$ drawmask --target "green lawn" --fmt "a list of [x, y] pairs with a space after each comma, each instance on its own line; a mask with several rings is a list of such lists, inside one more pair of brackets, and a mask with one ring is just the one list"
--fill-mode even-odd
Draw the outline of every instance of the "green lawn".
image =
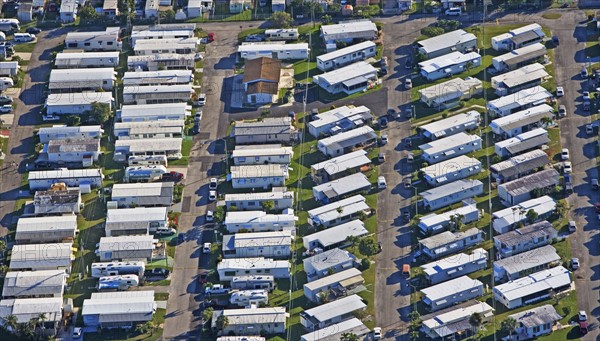
[[188, 136], [183, 139], [182, 146], [182, 155], [183, 155], [181, 159], [169, 161], [169, 165], [172, 166], [187, 166], [189, 162], [189, 157], [193, 144], [193, 140], [191, 136]]
[[29, 42], [31, 43], [16, 44], [14, 47], [14, 51], [17, 52], [22, 52], [29, 53], [33, 52], [34, 49], [36, 45], [36, 42]]
[[321, 72], [317, 67], [317, 62], [308, 62], [305, 60], [302, 61], [298, 61], [293, 64], [294, 73], [294, 77], [297, 82], [308, 83], [312, 83], [312, 79], [314, 75], [321, 73]]
[[[2, 154], [6, 156], [8, 152], [8, 138], [0, 138], [0, 145]], [[4, 165], [3, 164], [4, 159], [0, 159], [0, 166]]]

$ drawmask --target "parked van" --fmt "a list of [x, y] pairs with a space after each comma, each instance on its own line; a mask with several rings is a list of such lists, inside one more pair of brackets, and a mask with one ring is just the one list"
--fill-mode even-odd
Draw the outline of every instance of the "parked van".
[[15, 33], [14, 36], [14, 41], [17, 42], [30, 42], [35, 40], [35, 36], [33, 34], [27, 33]]
[[8, 77], [0, 77], [0, 91], [4, 91], [9, 88], [13, 86], [14, 86], [14, 82], [12, 78]]
[[230, 304], [235, 305], [242, 307], [248, 306], [253, 304], [258, 305], [261, 303], [268, 304], [268, 294], [267, 290], [262, 289], [260, 290], [246, 290], [238, 291], [233, 293], [230, 298]]

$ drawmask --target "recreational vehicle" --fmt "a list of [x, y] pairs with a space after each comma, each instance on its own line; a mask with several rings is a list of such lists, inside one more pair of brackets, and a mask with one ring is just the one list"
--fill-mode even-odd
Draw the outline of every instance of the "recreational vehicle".
[[103, 262], [93, 263], [91, 267], [91, 277], [95, 278], [99, 278], [105, 276], [130, 275], [135, 275], [139, 277], [143, 276], [145, 269], [145, 263], [140, 261], [134, 262]]

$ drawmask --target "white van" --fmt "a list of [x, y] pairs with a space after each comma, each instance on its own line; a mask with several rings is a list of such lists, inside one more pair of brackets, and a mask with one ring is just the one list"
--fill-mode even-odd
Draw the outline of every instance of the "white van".
[[14, 86], [14, 82], [12, 78], [8, 77], [0, 77], [0, 91], [4, 91], [9, 88], [13, 86]]
[[14, 41], [17, 42], [30, 42], [35, 40], [35, 35], [28, 33], [15, 33], [14, 36]]
[[387, 184], [384, 176], [379, 176], [377, 182], [379, 190], [380, 189], [385, 189], [387, 186]]
[[462, 11], [460, 7], [454, 7], [446, 10], [445, 13], [448, 16], [460, 16], [462, 15]]

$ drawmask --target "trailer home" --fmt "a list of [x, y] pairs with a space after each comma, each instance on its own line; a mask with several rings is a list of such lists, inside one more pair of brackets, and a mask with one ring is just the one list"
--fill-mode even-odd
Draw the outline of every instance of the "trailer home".
[[111, 93], [116, 78], [116, 74], [113, 68], [97, 68], [92, 72], [88, 69], [53, 69], [50, 74], [48, 88], [50, 92], [55, 93], [67, 92], [96, 91], [100, 89]]
[[267, 39], [272, 41], [287, 40], [297, 40], [299, 37], [299, 33], [298, 29], [294, 28], [289, 28], [291, 29], [269, 29], [265, 30], [265, 35]]
[[493, 227], [497, 233], [502, 234], [506, 233], [511, 230], [517, 225], [522, 222], [524, 223], [526, 219], [526, 212], [533, 209], [538, 215], [538, 219], [544, 219], [554, 212], [557, 203], [549, 196], [543, 196], [538, 198], [528, 200], [519, 204], [499, 211], [493, 212], [492, 219]]
[[134, 54], [137, 56], [160, 54], [192, 54], [196, 53], [198, 42], [198, 38], [184, 38], [182, 39], [146, 39], [137, 41], [134, 48]]
[[326, 250], [335, 247], [343, 247], [347, 240], [346, 240], [348, 236], [361, 237], [367, 235], [368, 231], [361, 220], [356, 219], [340, 225], [339, 225], [302, 237], [304, 248], [309, 252], [317, 249]]
[[472, 228], [465, 231], [452, 233], [453, 232], [448, 231], [423, 239], [419, 240], [420, 247], [422, 252], [431, 259], [435, 259], [461, 251], [469, 247], [477, 245], [484, 241], [482, 231], [476, 228]]
[[475, 300], [471, 300], [456, 306], [450, 307], [421, 317], [422, 323], [420, 330], [428, 337], [434, 340], [442, 339], [440, 340], [459, 338], [471, 332], [472, 327], [469, 321], [472, 315], [476, 313], [482, 317], [482, 323], [490, 322], [494, 316], [494, 309], [486, 303]]
[[136, 207], [134, 208], [108, 209], [107, 212], [105, 226], [105, 235], [109, 237], [113, 236], [128, 235], [147, 235], [151, 233], [155, 233], [159, 230], [169, 229], [168, 207]]
[[355, 62], [364, 60], [376, 56], [376, 45], [371, 41], [366, 41], [361, 43], [360, 43], [343, 48], [332, 52], [317, 56], [317, 68], [324, 72], [338, 68]]
[[542, 146], [550, 142], [547, 131], [542, 128], [537, 128], [508, 139], [501, 141], [495, 143], [495, 153], [499, 156], [504, 158], [505, 157], [513, 156], [532, 150], [538, 149]]
[[546, 169], [526, 176], [522, 176], [517, 179], [498, 185], [498, 197], [504, 205], [508, 207], [519, 204], [532, 198], [533, 192], [540, 191], [543, 193], [549, 193], [553, 192], [554, 186], [558, 185], [560, 174], [554, 169]]
[[120, 51], [121, 47], [121, 42], [119, 39], [119, 35], [120, 27], [108, 27], [103, 31], [79, 32], [68, 32], [65, 39], [65, 46], [68, 51], [70, 49], [81, 50], [88, 52], [93, 51]]
[[427, 59], [434, 58], [445, 55], [455, 51], [465, 53], [477, 50], [477, 39], [475, 35], [471, 33], [468, 33], [461, 29], [460, 29], [427, 39], [422, 40], [417, 42], [419, 53], [425, 56]]
[[491, 165], [490, 170], [492, 176], [498, 184], [509, 181], [515, 180], [531, 173], [538, 169], [543, 167], [550, 163], [550, 160], [545, 152], [540, 149], [535, 149], [529, 152], [514, 156], [507, 160]]
[[466, 71], [467, 64], [471, 64], [472, 69], [481, 65], [481, 55], [475, 52], [469, 52], [464, 54], [457, 51], [418, 63], [420, 70], [420, 74], [427, 80], [432, 81], [451, 76], [452, 75], [459, 74]]
[[474, 158], [468, 157], [465, 154], [427, 167], [421, 169], [422, 173], [423, 171], [425, 181], [431, 186], [435, 187], [475, 175], [481, 172], [482, 170], [480, 161]]
[[225, 204], [228, 210], [232, 209], [233, 206], [237, 211], [249, 211], [262, 208], [263, 203], [267, 201], [272, 201], [274, 204], [273, 211], [279, 211], [294, 207], [293, 206], [294, 200], [294, 192], [283, 188], [273, 187], [271, 192], [259, 192], [235, 194], [225, 194]]
[[131, 260], [151, 261], [165, 258], [165, 249], [164, 244], [150, 235], [136, 235], [126, 236], [125, 235], [114, 237], [101, 237], [97, 247], [96, 254], [102, 262], [117, 260], [124, 261]]
[[234, 277], [244, 275], [252, 275], [256, 276], [265, 275], [271, 275], [277, 279], [286, 279], [290, 277], [290, 264], [288, 260], [277, 260], [261, 257], [256, 258], [232, 259], [223, 259], [217, 266], [217, 273], [218, 271], [220, 281], [231, 281]]
[[166, 85], [181, 85], [190, 84], [193, 80], [193, 74], [192, 70], [171, 70], [145, 71], [137, 70], [133, 71], [125, 72], [122, 80], [124, 87], [130, 87]]
[[457, 134], [463, 132], [472, 130], [478, 127], [481, 117], [479, 112], [472, 110], [465, 113], [454, 115], [444, 119], [421, 126], [421, 131], [423, 136], [431, 140], [434, 140]]
[[60, 270], [17, 271], [10, 271], [5, 274], [2, 295], [2, 299], [25, 298], [36, 298], [57, 297], [62, 298], [64, 290], [66, 286], [68, 276], [65, 271]]
[[486, 107], [489, 113], [490, 113], [494, 116], [503, 117], [518, 112], [518, 111], [545, 104], [549, 100], [553, 98], [552, 94], [544, 88], [540, 86], [533, 86], [535, 87], [521, 90], [515, 93], [507, 95], [491, 101], [489, 101]]
[[121, 109], [117, 111], [117, 117], [123, 122], [141, 122], [154, 121], [171, 120], [184, 121], [186, 117], [191, 115], [192, 107], [187, 105], [188, 104], [183, 101], [179, 103], [140, 104], [136, 105], [124, 105]]
[[303, 261], [304, 269], [307, 275], [307, 281], [310, 282], [320, 279], [327, 276], [353, 267], [357, 267], [358, 261], [356, 257], [348, 251], [337, 248], [332, 249], [304, 259]]
[[463, 206], [440, 214], [434, 213], [424, 216], [419, 219], [418, 227], [423, 235], [436, 234], [444, 231], [453, 224], [453, 217], [462, 217], [462, 224], [468, 224], [472, 222], [480, 220], [480, 212], [474, 203], [469, 200], [465, 200]]
[[[140, 105], [169, 103], [164, 107], [168, 107], [173, 104], [178, 103], [187, 103], [190, 99], [193, 92], [192, 85], [190, 84], [182, 84], [178, 85], [169, 85], [147, 86], [133, 87], [129, 86], [124, 88], [123, 93], [123, 104], [135, 104]], [[178, 115], [177, 119], [181, 119]]]
[[478, 280], [471, 279], [467, 276], [463, 276], [446, 282], [425, 288], [420, 291], [424, 297], [422, 301], [426, 306], [429, 311], [435, 311], [449, 307], [456, 304], [480, 297], [485, 293], [483, 283]]
[[444, 161], [482, 149], [482, 138], [476, 135], [470, 135], [464, 132], [460, 132], [460, 133], [437, 140], [432, 141], [419, 146], [422, 152], [422, 159], [432, 165]]
[[546, 71], [544, 66], [538, 63], [535, 63], [491, 78], [492, 87], [497, 95], [502, 96], [517, 92], [517, 91], [531, 87], [540, 85], [547, 80], [550, 76]]
[[502, 34], [491, 38], [491, 45], [494, 50], [499, 51], [507, 50], [511, 51], [522, 47], [542, 42], [546, 36], [539, 24], [535, 23], [511, 30], [507, 33]]
[[262, 188], [267, 189], [270, 187], [278, 187], [285, 186], [285, 181], [289, 178], [288, 167], [287, 165], [275, 164], [265, 164], [261, 165], [231, 166], [231, 170], [227, 180], [231, 180], [232, 187], [236, 189], [241, 188]]
[[55, 93], [49, 94], [44, 105], [48, 115], [80, 115], [91, 109], [94, 103], [100, 103], [108, 105], [111, 111], [114, 105], [114, 100], [111, 92], [77, 92], [73, 93]]
[[282, 214], [268, 214], [263, 211], [227, 211], [223, 224], [229, 233], [237, 233], [242, 229], [252, 232], [280, 231], [287, 230], [295, 233], [295, 224], [298, 218], [294, 214], [292, 209], [285, 209]]
[[225, 335], [232, 333], [247, 335], [256, 333], [261, 330], [264, 335], [284, 334], [286, 330], [286, 320], [289, 316], [284, 307], [272, 307], [258, 308], [254, 305], [244, 309], [233, 309], [215, 310], [213, 313], [211, 328], [216, 328], [216, 320], [221, 316], [225, 316], [229, 322], [222, 332]]
[[456, 254], [437, 261], [436, 261], [420, 266], [423, 271], [428, 282], [435, 285], [459, 277], [487, 268], [488, 252], [481, 248], [477, 248], [469, 254], [463, 253]]
[[119, 207], [123, 208], [126, 207], [170, 207], [173, 199], [174, 183], [172, 182], [159, 182], [155, 183], [121, 184], [114, 184], [112, 188], [112, 195], [111, 200], [117, 202]]
[[285, 147], [279, 144], [268, 144], [266, 145], [244, 145], [236, 146], [234, 150], [231, 154], [231, 157], [235, 166], [246, 165], [281, 164], [290, 164], [293, 156], [293, 152], [292, 147]]
[[268, 291], [263, 289], [259, 289], [255, 290], [247, 290], [237, 291], [232, 293], [229, 300], [230, 304], [235, 305], [242, 307], [253, 305], [268, 304]]
[[517, 279], [542, 270], [547, 269], [560, 264], [561, 257], [557, 253], [556, 249], [550, 245], [546, 245], [541, 247], [499, 260], [493, 261], [493, 273], [496, 284]]
[[98, 262], [92, 263], [91, 268], [90, 276], [94, 278], [99, 278], [105, 276], [128, 275], [135, 275], [139, 277], [143, 277], [145, 269], [145, 263], [141, 261], [133, 261], [131, 262]]
[[342, 178], [315, 186], [312, 188], [313, 196], [316, 200], [324, 204], [330, 203], [359, 192], [368, 192], [372, 187], [372, 185], [368, 178], [362, 173], [355, 173]]
[[460, 105], [460, 101], [467, 100], [483, 92], [483, 84], [479, 79], [471, 77], [466, 77], [464, 80], [460, 78], [456, 78], [419, 90], [420, 100], [428, 106], [440, 109], [444, 109], [453, 108]]
[[309, 301], [316, 303], [321, 303], [321, 300], [325, 294], [324, 298], [329, 299], [331, 298], [336, 299], [338, 295], [342, 295], [348, 291], [354, 289], [358, 286], [362, 285], [364, 282], [361, 271], [355, 268], [351, 268], [339, 272], [305, 284], [303, 285], [304, 295]]
[[85, 299], [80, 312], [83, 318], [84, 325], [93, 329], [101, 328], [107, 330], [113, 328], [133, 328], [134, 325], [141, 324], [152, 321], [153, 316], [157, 309], [157, 305], [155, 301], [154, 291], [133, 291], [127, 292], [92, 293], [90, 299]]
[[366, 309], [367, 305], [365, 304], [360, 296], [355, 294], [300, 312], [300, 322], [305, 329], [309, 331], [313, 331], [327, 327], [354, 317], [353, 312]]
[[540, 43], [536, 43], [512, 51], [492, 59], [492, 65], [497, 72], [503, 72], [517, 69], [526, 65], [537, 62], [544, 63], [547, 51], [544, 45]]
[[128, 69], [131, 71], [139, 69], [147, 71], [172, 70], [193, 70], [195, 66], [195, 54], [158, 53], [160, 54], [157, 54], [129, 56], [127, 62]]
[[374, 119], [370, 109], [365, 106], [342, 106], [312, 116], [308, 125], [309, 133], [317, 139], [323, 135], [335, 135], [341, 132], [351, 130], [364, 125], [370, 125]]
[[274, 276], [270, 275], [262, 275], [258, 276], [252, 275], [246, 275], [244, 276], [237, 276], [232, 278], [230, 282], [232, 289], [241, 290], [249, 290], [264, 289], [270, 292], [272, 290], [275, 288], [275, 283]]
[[377, 69], [370, 64], [364, 61], [361, 61], [321, 74], [313, 76], [313, 82], [324, 90], [331, 94], [345, 93], [345, 94], [349, 95], [366, 90], [375, 85], [378, 78], [377, 73]]
[[73, 254], [74, 251], [72, 243], [45, 243], [43, 244], [14, 245], [12, 249], [9, 269], [13, 271], [23, 271], [54, 270], [64, 270], [70, 274], [71, 264], [75, 258]]
[[371, 159], [367, 157], [367, 151], [360, 149], [316, 164], [311, 165], [311, 174], [313, 181], [317, 184], [319, 184], [335, 180], [343, 177], [366, 169], [370, 169]]
[[63, 52], [56, 55], [54, 66], [59, 69], [97, 68], [102, 68], [109, 67], [116, 68], [119, 64], [119, 59], [120, 51], [109, 52]]
[[368, 40], [373, 40], [377, 38], [378, 34], [378, 30], [374, 22], [368, 19], [360, 20], [340, 21], [338, 24], [322, 25], [320, 29], [320, 34], [326, 44], [335, 43], [339, 41], [350, 43], [355, 39]]
[[78, 231], [77, 226], [77, 215], [66, 215], [64, 216], [30, 217], [22, 217], [18, 219], [16, 231], [14, 238], [15, 242], [19, 244], [56, 243], [61, 242], [72, 242], [75, 238]]
[[37, 134], [41, 143], [47, 143], [52, 140], [81, 139], [95, 138], [100, 139], [104, 131], [100, 125], [80, 126], [55, 125], [51, 127], [44, 127], [40, 128]]
[[244, 43], [238, 47], [237, 54], [238, 58], [244, 60], [250, 60], [262, 57], [266, 57], [281, 60], [298, 60], [307, 59], [310, 51], [308, 43], [287, 44], [283, 41], [272, 41], [274, 42]]
[[494, 245], [498, 253], [498, 257], [505, 258], [544, 246], [552, 243], [552, 240], [558, 238], [558, 231], [552, 227], [550, 223], [546, 221], [541, 221], [500, 235], [494, 236]]
[[495, 119], [489, 125], [493, 133], [502, 137], [513, 137], [536, 128], [540, 128], [543, 119], [548, 118], [554, 118], [554, 108], [546, 104], [541, 104], [541, 105], [520, 111], [513, 114]]
[[293, 239], [292, 232], [288, 230], [281, 230], [283, 231], [248, 233], [237, 233], [233, 235], [224, 235], [222, 249], [224, 258], [249, 258], [256, 257], [283, 258], [287, 259], [291, 254], [291, 247]]
[[148, 26], [133, 26], [131, 35], [132, 47], [135, 47], [136, 41], [143, 39], [170, 39], [177, 38], [181, 39], [194, 37], [194, 30], [196, 29], [196, 25], [192, 23], [188, 24], [160, 24]]
[[377, 142], [377, 135], [371, 127], [367, 126], [362, 126], [357, 128], [332, 136], [318, 140], [317, 149], [328, 157], [336, 157], [353, 151], [356, 149], [368, 148]]
[[34, 215], [75, 215], [79, 213], [83, 207], [81, 199], [81, 194], [79, 189], [55, 190], [51, 189], [46, 191], [36, 191], [34, 195], [33, 206], [34, 204]]
[[127, 122], [114, 122], [113, 133], [116, 139], [143, 139], [166, 138], [179, 138], [183, 137], [183, 128], [185, 124], [185, 120], [161, 120], [157, 121]]
[[308, 222], [311, 226], [316, 227], [321, 225], [326, 228], [338, 225], [347, 222], [356, 218], [361, 214], [360, 212], [367, 214], [371, 214], [371, 208], [367, 205], [366, 200], [361, 194], [329, 204], [324, 205], [308, 211]]
[[57, 183], [63, 183], [69, 187], [83, 187], [88, 186], [91, 188], [98, 188], [102, 186], [102, 180], [105, 178], [100, 169], [73, 169], [62, 168], [54, 170], [34, 171], [28, 172], [28, 179], [30, 191], [47, 190]]

